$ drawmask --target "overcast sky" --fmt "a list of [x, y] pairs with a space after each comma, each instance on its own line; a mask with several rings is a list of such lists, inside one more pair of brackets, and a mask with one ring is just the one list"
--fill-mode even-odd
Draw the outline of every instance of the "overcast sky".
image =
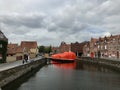
[[115, 35], [116, 34], [120, 34], [120, 0], [0, 0], [0, 28], [9, 40], [9, 42], [15, 43], [19, 43], [22, 41], [28, 41], [30, 40], [37, 41], [39, 45], [52, 45], [56, 46], [60, 45], [61, 41], [64, 41], [68, 43], [79, 41], [78, 42], [86, 41], [90, 40], [91, 37], [95, 37], [98, 38], [101, 36], [103, 36], [111, 34]]

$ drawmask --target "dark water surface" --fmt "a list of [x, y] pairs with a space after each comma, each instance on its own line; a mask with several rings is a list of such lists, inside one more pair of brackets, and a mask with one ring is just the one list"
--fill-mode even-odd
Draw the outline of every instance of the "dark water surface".
[[[30, 78], [25, 82], [23, 82], [20, 86], [15, 89], [19, 90], [120, 90], [120, 73], [113, 72], [107, 69], [102, 68], [95, 66], [88, 65], [84, 64], [79, 64], [73, 63], [61, 64], [55, 63], [57, 64], [53, 64], [47, 65], [40, 69], [35, 75]], [[11, 88], [10, 90], [12, 90]]]

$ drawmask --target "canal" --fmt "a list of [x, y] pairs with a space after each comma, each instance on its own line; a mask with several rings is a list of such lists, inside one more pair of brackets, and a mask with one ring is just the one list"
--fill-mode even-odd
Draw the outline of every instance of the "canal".
[[47, 65], [38, 70], [39, 71], [26, 80], [22, 80], [23, 82], [18, 85], [15, 85], [18, 83], [15, 83], [11, 86], [13, 87], [8, 89], [10, 90], [120, 90], [120, 73], [114, 72], [109, 70], [102, 67], [95, 66], [81, 63], [66, 63], [64, 64], [60, 63], [56, 63], [54, 62], [53, 64]]

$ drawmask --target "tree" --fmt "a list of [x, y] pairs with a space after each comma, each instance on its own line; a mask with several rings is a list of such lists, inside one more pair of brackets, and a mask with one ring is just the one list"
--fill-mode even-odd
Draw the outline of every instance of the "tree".
[[45, 53], [49, 53], [53, 51], [52, 50], [51, 46], [47, 47], [45, 47]]
[[48, 53], [52, 52], [52, 47], [51, 46], [47, 47], [43, 46], [39, 46], [39, 53]]
[[38, 50], [39, 48], [39, 53], [45, 53], [45, 47], [43, 46], [39, 46]]
[[52, 52], [52, 47], [50, 45], [48, 48], [48, 53]]

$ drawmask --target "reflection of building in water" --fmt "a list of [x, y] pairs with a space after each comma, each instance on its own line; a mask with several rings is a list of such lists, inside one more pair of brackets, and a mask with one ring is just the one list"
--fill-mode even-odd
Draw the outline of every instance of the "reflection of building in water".
[[101, 66], [100, 66], [96, 64], [92, 64], [84, 62], [79, 61], [79, 62], [76, 63], [76, 69], [86, 70], [94, 72], [98, 71], [103, 72], [111, 72], [112, 71], [109, 67]]
[[0, 63], [2, 63], [6, 62], [6, 58], [7, 48], [8, 40], [5, 35], [1, 32], [1, 31], [0, 29]]

